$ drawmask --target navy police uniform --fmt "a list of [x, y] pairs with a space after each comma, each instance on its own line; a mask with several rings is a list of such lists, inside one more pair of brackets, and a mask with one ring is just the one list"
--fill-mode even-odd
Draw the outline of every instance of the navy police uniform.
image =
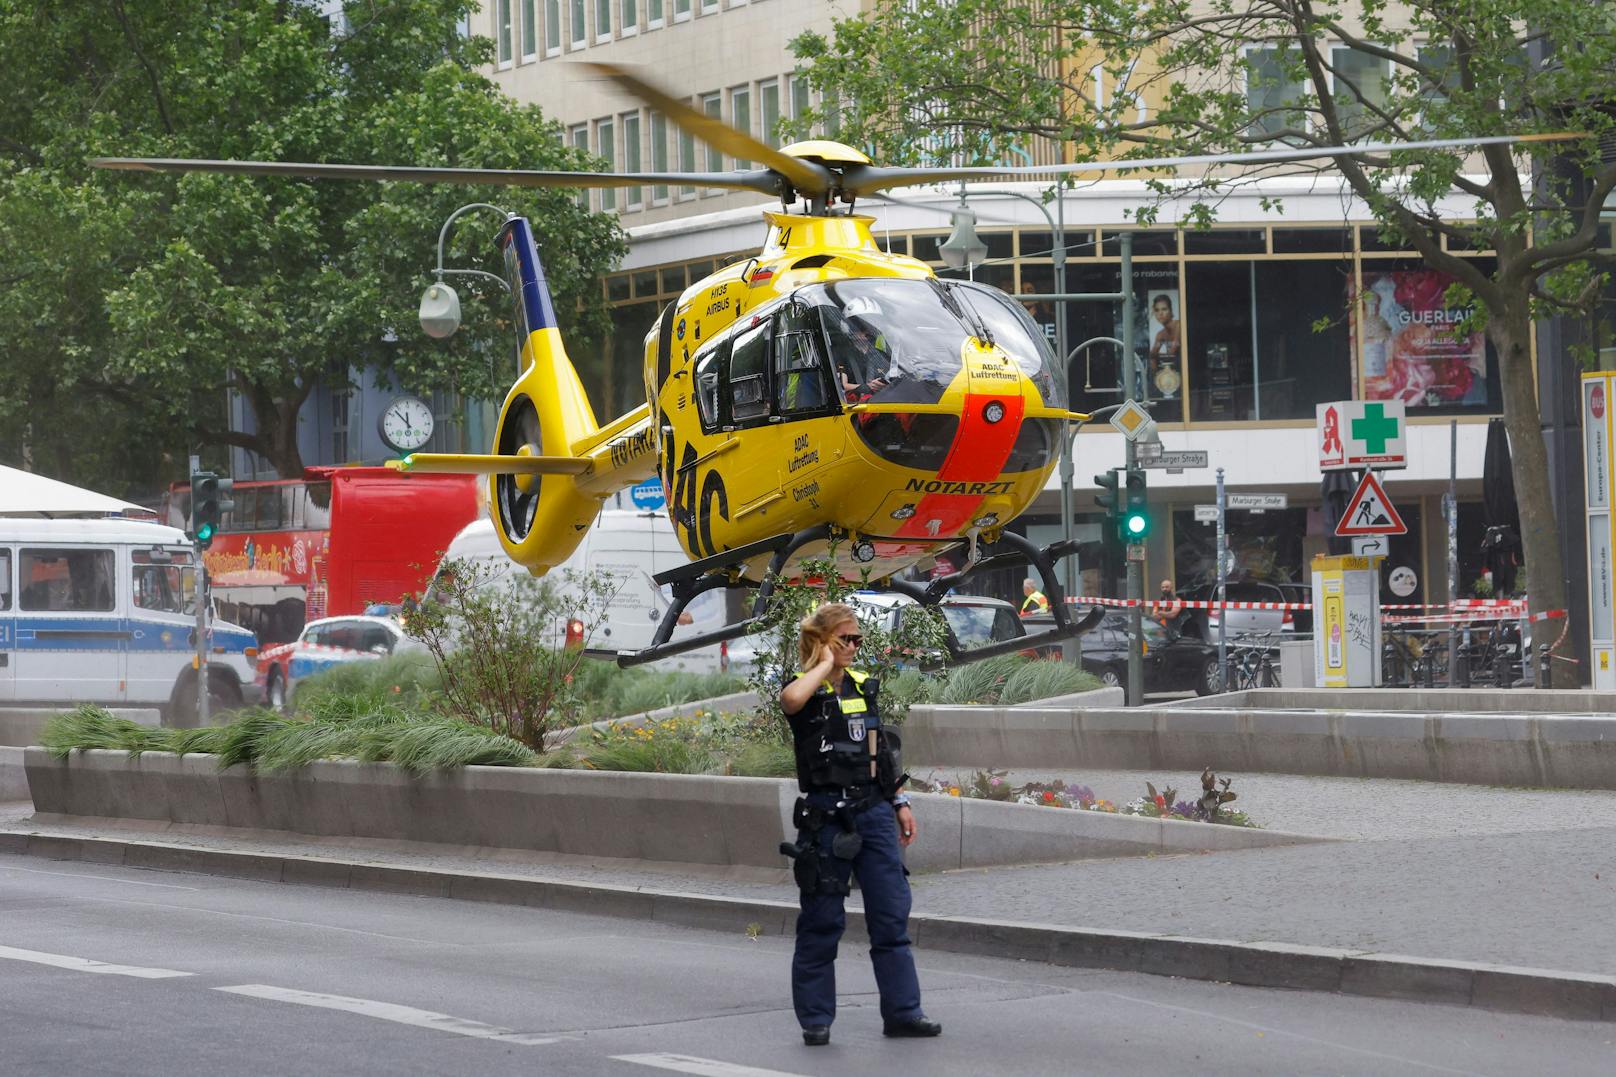
[[881, 726], [877, 706], [879, 679], [849, 668], [835, 690], [822, 684], [799, 713], [787, 715], [793, 737], [800, 796], [795, 806], [796, 845], [784, 844], [781, 851], [794, 858], [794, 874], [801, 893], [792, 971], [792, 991], [795, 1014], [803, 1028], [829, 1027], [835, 1014], [835, 957], [846, 922], [844, 901], [855, 873], [860, 883], [882, 1018], [888, 1026], [924, 1019], [907, 925], [912, 899], [900, 853], [895, 814], [902, 779], [899, 737]]

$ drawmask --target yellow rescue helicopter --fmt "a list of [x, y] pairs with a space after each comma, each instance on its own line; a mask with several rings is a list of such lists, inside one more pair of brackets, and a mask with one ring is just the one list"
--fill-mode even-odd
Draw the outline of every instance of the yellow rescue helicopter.
[[[520, 375], [504, 400], [491, 454], [412, 454], [395, 464], [404, 471], [488, 474], [491, 517], [506, 553], [538, 576], [559, 565], [575, 550], [609, 495], [656, 475], [690, 565], [655, 577], [674, 595], [648, 648], [616, 655], [629, 666], [738, 637], [755, 628], [778, 581], [800, 578], [804, 561], [830, 559], [846, 580], [870, 580], [930, 606], [974, 572], [990, 567], [1036, 568], [1053, 611], [1054, 626], [1021, 639], [964, 650], [950, 632], [950, 656], [966, 660], [1053, 643], [1086, 631], [1103, 612], [1071, 618], [1053, 564], [1074, 551], [1059, 543], [1042, 548], [1005, 528], [1044, 488], [1072, 425], [1090, 417], [1067, 410], [1059, 362], [1031, 317], [1007, 294], [986, 285], [939, 278], [921, 261], [881, 250], [854, 201], [896, 188], [947, 181], [1320, 157], [1329, 148], [1033, 167], [881, 168], [851, 146], [815, 139], [775, 149], [691, 108], [620, 67], [588, 65], [711, 146], [762, 167], [725, 173], [597, 173], [165, 159], [99, 158], [104, 168], [541, 187], [612, 187], [656, 183], [752, 190], [780, 197], [760, 253], [693, 284], [656, 319], [645, 340], [645, 405], [602, 425], [567, 355], [528, 220], [511, 216], [498, 234], [521, 343]], [[716, 588], [755, 588], [750, 616], [711, 632], [672, 639], [679, 617], [696, 597]], [[921, 583], [897, 574], [947, 552], [963, 564], [958, 571]], [[1335, 153], [1467, 145], [1477, 140], [1334, 148]]]

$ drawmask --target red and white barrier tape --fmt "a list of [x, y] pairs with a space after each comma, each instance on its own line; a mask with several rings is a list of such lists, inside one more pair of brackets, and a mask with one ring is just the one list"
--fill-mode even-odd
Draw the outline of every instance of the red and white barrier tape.
[[[1568, 616], [1565, 610], [1554, 610], [1528, 616], [1526, 603], [1519, 600], [1459, 600], [1451, 605], [1439, 604], [1386, 604], [1381, 606], [1383, 620], [1394, 623], [1454, 623], [1517, 620], [1534, 622]], [[1177, 604], [1179, 609], [1190, 609], [1248, 611], [1312, 611], [1312, 603], [1291, 603], [1232, 601], [1221, 604], [1215, 601], [1181, 600]], [[1170, 602], [1158, 599], [1130, 599], [1094, 597], [1068, 598], [1068, 604], [1125, 608], [1140, 606], [1152, 609], [1168, 606]], [[1400, 613], [1395, 611], [1428, 609], [1449, 610], [1454, 612], [1427, 614]]]

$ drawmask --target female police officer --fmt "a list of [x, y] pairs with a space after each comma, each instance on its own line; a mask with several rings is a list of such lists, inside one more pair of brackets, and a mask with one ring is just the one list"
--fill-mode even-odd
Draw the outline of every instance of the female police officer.
[[779, 697], [793, 735], [800, 796], [796, 806], [797, 843], [781, 849], [795, 859], [794, 874], [801, 892], [792, 975], [793, 1004], [807, 1045], [826, 1045], [835, 1010], [834, 960], [845, 925], [844, 900], [856, 871], [863, 896], [884, 1031], [886, 1036], [923, 1037], [939, 1035], [941, 1025], [925, 1017], [906, 926], [912, 899], [898, 848], [912, 843], [917, 827], [901, 782], [897, 736], [881, 727], [877, 708], [878, 680], [851, 667], [862, 639], [854, 609], [842, 603], [826, 603], [802, 622], [798, 652], [803, 671], [787, 681]]

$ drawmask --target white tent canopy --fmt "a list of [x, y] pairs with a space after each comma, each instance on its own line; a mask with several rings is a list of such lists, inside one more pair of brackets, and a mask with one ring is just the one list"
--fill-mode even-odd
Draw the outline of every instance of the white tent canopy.
[[0, 516], [51, 518], [73, 516], [101, 516], [127, 514], [150, 515], [150, 509], [32, 473], [0, 465]]

